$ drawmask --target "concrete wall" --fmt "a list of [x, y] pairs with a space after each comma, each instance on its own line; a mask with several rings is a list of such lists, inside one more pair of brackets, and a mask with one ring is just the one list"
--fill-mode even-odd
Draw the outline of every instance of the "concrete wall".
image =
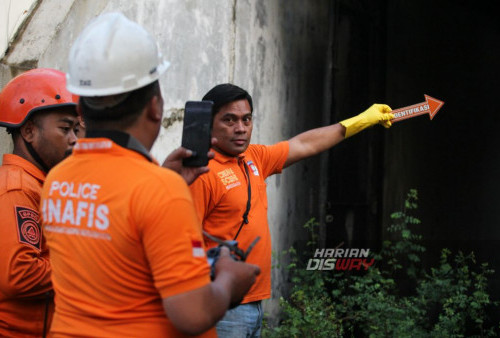
[[10, 44], [15, 38], [21, 27], [30, 16], [37, 4], [37, 1], [33, 0], [18, 0], [14, 1], [10, 0], [0, 0], [0, 59], [4, 56]]
[[[4, 82], [26, 69], [37, 67], [52, 67], [66, 71], [68, 51], [73, 41], [89, 20], [101, 13], [118, 10], [144, 26], [155, 35], [162, 53], [173, 64], [160, 81], [165, 101], [164, 126], [152, 152], [161, 162], [169, 152], [180, 145], [183, 106], [185, 101], [199, 99], [216, 83], [231, 82], [246, 88], [253, 95], [255, 107], [255, 122], [253, 143], [270, 144], [290, 137], [301, 131], [323, 124], [324, 86], [328, 68], [327, 64], [329, 24], [329, 0], [306, 2], [298, 0], [283, 1], [245, 0], [150, 0], [142, 1], [120, 0], [96, 0], [74, 1], [42, 0], [0, 64], [0, 77]], [[318, 157], [295, 166], [268, 180], [269, 216], [275, 252], [286, 249], [301, 235], [302, 225], [312, 215], [318, 215], [320, 204], [318, 200], [320, 162]], [[273, 274], [274, 299], [265, 306], [268, 312], [275, 316], [278, 295], [286, 290], [286, 275], [277, 269]], [[1, 153], [10, 149], [8, 136], [0, 135]]]

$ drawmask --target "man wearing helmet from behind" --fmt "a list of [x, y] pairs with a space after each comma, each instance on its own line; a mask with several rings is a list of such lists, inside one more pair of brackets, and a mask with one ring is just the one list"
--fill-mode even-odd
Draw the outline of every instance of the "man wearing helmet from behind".
[[68, 92], [65, 86], [65, 74], [54, 69], [35, 69], [26, 72], [11, 80], [0, 93], [0, 126], [6, 127], [13, 139], [14, 147], [12, 154], [5, 154], [0, 169], [0, 214], [2, 219], [0, 227], [0, 336], [27, 336], [40, 337], [45, 335], [51, 322], [53, 307], [52, 285], [50, 280], [51, 270], [47, 249], [39, 224], [39, 205], [42, 186], [48, 171], [63, 159], [75, 144], [80, 127], [76, 111], [77, 97]]
[[158, 165], [149, 152], [159, 133], [163, 110], [163, 99], [158, 79], [168, 65], [159, 55], [155, 40], [145, 29], [119, 13], [107, 13], [98, 17], [85, 28], [74, 43], [69, 54], [68, 90], [80, 96], [79, 106], [87, 128], [85, 138], [79, 140], [72, 154], [50, 172], [44, 185], [41, 201], [43, 231], [50, 251], [56, 306], [51, 332], [55, 336], [118, 337], [126, 336], [177, 337], [199, 334], [209, 338], [216, 335], [214, 326], [231, 304], [237, 304], [252, 285], [259, 271], [258, 267], [230, 259], [227, 249], [223, 251], [216, 265], [215, 279], [211, 282], [199, 223], [188, 187], [179, 175]]

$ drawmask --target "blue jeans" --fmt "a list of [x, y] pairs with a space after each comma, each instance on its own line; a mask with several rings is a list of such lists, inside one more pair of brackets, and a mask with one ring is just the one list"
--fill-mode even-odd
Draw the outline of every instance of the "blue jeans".
[[260, 337], [263, 315], [261, 301], [257, 301], [240, 305], [226, 312], [225, 316], [217, 323], [216, 328], [218, 336], [222, 338], [237, 338]]

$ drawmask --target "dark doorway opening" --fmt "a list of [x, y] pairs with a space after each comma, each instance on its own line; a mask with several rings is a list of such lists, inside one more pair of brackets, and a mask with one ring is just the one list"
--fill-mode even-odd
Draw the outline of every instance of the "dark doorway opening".
[[[474, 252], [478, 263], [487, 262], [497, 271], [491, 279], [490, 294], [494, 300], [500, 300], [500, 216], [499, 209], [500, 173], [500, 138], [496, 130], [500, 119], [497, 107], [500, 73], [500, 26], [492, 1], [393, 1], [345, 0], [336, 2], [334, 40], [333, 102], [332, 121], [338, 121], [362, 111], [375, 102], [388, 104], [395, 109], [424, 101], [424, 93], [446, 102], [432, 122], [426, 115], [396, 124], [389, 130], [374, 128], [344, 142], [333, 150], [330, 154], [326, 219], [327, 247], [343, 242], [350, 246], [377, 248], [386, 235], [384, 228], [390, 223], [389, 214], [401, 208], [407, 191], [411, 188], [418, 189], [420, 200], [417, 216], [422, 220], [421, 230], [428, 248], [424, 264], [435, 265], [442, 247], [447, 247], [453, 251]], [[490, 317], [500, 318], [500, 312], [495, 312]]]

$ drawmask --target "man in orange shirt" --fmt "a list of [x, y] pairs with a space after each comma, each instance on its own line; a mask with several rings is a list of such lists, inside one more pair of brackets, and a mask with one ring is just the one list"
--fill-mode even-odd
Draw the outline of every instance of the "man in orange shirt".
[[231, 304], [237, 304], [255, 281], [260, 268], [245, 263], [233, 261], [225, 249], [216, 265], [215, 280], [211, 282], [200, 227], [187, 185], [179, 175], [158, 165], [149, 153], [161, 126], [163, 103], [158, 78], [169, 64], [162, 61], [152, 36], [140, 26], [118, 13], [108, 13], [98, 17], [85, 28], [75, 42], [70, 52], [68, 79], [68, 90], [81, 96], [79, 104], [86, 127], [86, 138], [79, 140], [71, 156], [51, 170], [44, 185], [41, 204], [43, 229], [50, 251], [56, 308], [51, 329], [52, 336], [118, 337], [123, 336], [180, 337], [186, 335], [216, 336], [214, 326]]
[[[247, 261], [259, 266], [262, 272], [240, 306], [227, 312], [225, 316], [217, 325], [217, 331], [220, 337], [259, 337], [262, 321], [261, 300], [269, 298], [271, 293], [271, 241], [267, 218], [267, 199], [265, 179], [296, 162], [331, 148], [343, 140], [372, 125], [381, 124], [385, 127], [391, 127], [390, 120], [394, 117], [389, 106], [376, 104], [357, 116], [333, 125], [307, 131], [288, 140], [269, 146], [250, 144], [253, 125], [252, 119], [253, 105], [251, 96], [243, 89], [231, 84], [220, 84], [211, 89], [202, 99], [214, 101], [212, 136], [219, 140], [215, 148], [215, 159], [209, 162], [210, 172], [199, 178], [190, 186], [198, 215], [202, 221], [203, 229], [212, 235], [227, 240], [237, 239], [241, 247], [246, 249], [257, 236], [261, 237], [260, 242], [256, 245]], [[212, 247], [217, 244], [205, 238], [207, 247]]]
[[0, 230], [0, 336], [17, 337], [38, 337], [45, 336], [51, 321], [53, 306], [53, 293], [50, 278], [51, 270], [47, 248], [39, 224], [39, 206], [42, 184], [49, 169], [62, 160], [76, 142], [79, 125], [76, 110], [77, 98], [66, 90], [64, 73], [51, 69], [34, 69], [17, 76], [6, 85], [0, 94], [0, 125], [7, 128], [12, 137], [14, 145], [13, 154], [5, 154], [0, 169], [0, 212], [2, 219]]

